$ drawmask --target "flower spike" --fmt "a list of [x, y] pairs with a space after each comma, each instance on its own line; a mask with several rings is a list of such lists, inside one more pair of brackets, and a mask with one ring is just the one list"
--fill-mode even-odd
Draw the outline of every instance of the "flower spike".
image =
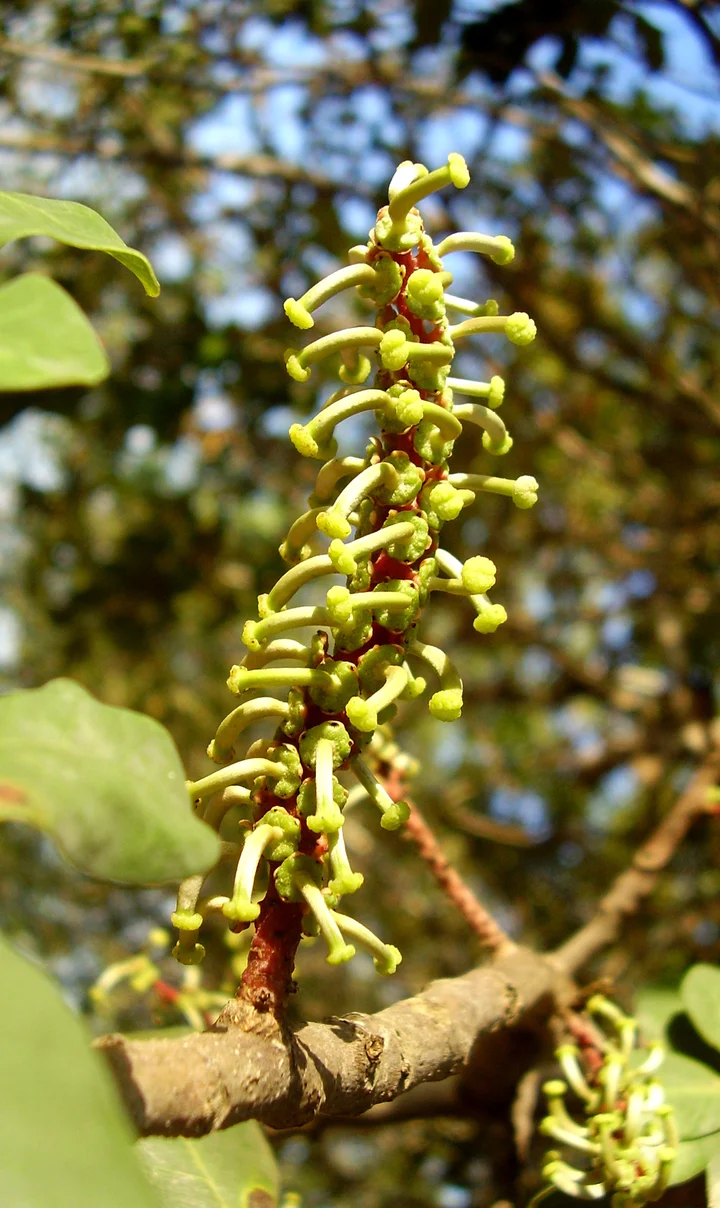
[[[224, 858], [239, 850], [231, 896], [203, 891], [203, 877], [182, 886], [176, 913], [178, 960], [190, 964], [203, 958], [199, 934], [207, 912], [221, 912], [237, 931], [256, 923], [240, 993], [261, 1009], [281, 1012], [290, 990], [294, 956], [303, 934], [322, 933], [331, 965], [351, 959], [357, 945], [369, 951], [381, 975], [395, 972], [400, 952], [338, 909], [342, 896], [358, 891], [363, 878], [350, 867], [343, 831], [347, 805], [365, 796], [378, 808], [382, 830], [396, 830], [410, 818], [408, 803], [394, 799], [375, 773], [390, 749], [381, 729], [401, 702], [421, 696], [427, 685], [416, 663], [423, 661], [440, 680], [428, 704], [433, 717], [450, 722], [461, 715], [463, 688], [458, 672], [442, 649], [423, 643], [416, 631], [425, 607], [440, 593], [463, 595], [475, 610], [474, 630], [489, 635], [506, 619], [505, 609], [487, 598], [497, 572], [491, 559], [478, 554], [462, 562], [442, 549], [441, 530], [482, 492], [507, 495], [522, 509], [538, 498], [535, 478], [451, 473], [449, 461], [467, 423], [481, 428], [484, 452], [496, 456], [513, 450], [506, 428], [495, 412], [503, 400], [504, 382], [496, 376], [477, 382], [451, 376], [456, 340], [498, 332], [520, 347], [532, 341], [536, 327], [524, 312], [502, 317], [493, 298], [479, 304], [447, 293], [453, 279], [440, 257], [461, 250], [477, 251], [502, 266], [512, 260], [513, 246], [504, 236], [452, 234], [435, 247], [416, 206], [437, 189], [466, 186], [470, 177], [463, 157], [453, 154], [436, 170], [408, 161], [398, 167], [367, 243], [350, 249], [347, 264], [284, 305], [287, 317], [300, 330], [311, 330], [316, 309], [345, 289], [353, 288], [375, 307], [374, 325], [346, 328], [286, 352], [286, 371], [295, 382], [307, 382], [314, 364], [337, 355], [341, 384], [308, 422], [292, 424], [289, 437], [300, 455], [322, 461], [307, 509], [291, 526], [279, 552], [289, 567], [258, 600], [258, 616], [245, 622], [241, 638], [247, 652], [231, 669], [227, 687], [242, 698], [219, 726], [208, 753], [221, 767], [187, 785], [195, 809], [224, 839]], [[559, 1143], [580, 1142], [592, 1159], [611, 1143], [600, 1130], [579, 1131], [555, 1094], [548, 1121]], [[346, 418], [374, 415], [377, 433], [357, 456], [338, 456], [335, 430]], [[555, 1184], [596, 1199], [602, 1180], [578, 1174], [557, 1154], [547, 1165]], [[650, 1103], [661, 1121], [651, 1070], [642, 1096], [632, 1097], [626, 1144], [639, 1145]], [[293, 605], [296, 592], [328, 577], [345, 576], [323, 589], [324, 604]], [[243, 760], [234, 755], [246, 730], [260, 720], [274, 724], [275, 732], [250, 744]], [[594, 1107], [609, 1106], [619, 1081], [613, 1073], [601, 1088], [586, 1088]], [[663, 1160], [655, 1155], [638, 1176], [657, 1181]], [[569, 1057], [568, 1082], [581, 1089], [587, 1085]], [[672, 1149], [672, 1131], [657, 1125], [659, 1142]], [[260, 901], [255, 888], [262, 866], [267, 890]], [[344, 782], [351, 772], [358, 784], [350, 793]], [[326, 552], [314, 552], [323, 537], [330, 538]], [[303, 643], [293, 638], [294, 631], [307, 631]], [[374, 363], [375, 381], [363, 387]], [[613, 1155], [618, 1171], [627, 1159]], [[462, 321], [449, 323], [448, 308]]]

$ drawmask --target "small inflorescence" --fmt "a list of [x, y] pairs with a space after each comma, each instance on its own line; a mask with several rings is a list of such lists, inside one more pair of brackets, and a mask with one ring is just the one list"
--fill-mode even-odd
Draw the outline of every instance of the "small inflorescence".
[[[542, 1173], [549, 1185], [534, 1198], [533, 1206], [556, 1188], [568, 1195], [585, 1200], [598, 1200], [610, 1195], [612, 1208], [629, 1208], [659, 1199], [668, 1186], [672, 1164], [676, 1156], [678, 1140], [672, 1109], [665, 1101], [663, 1086], [655, 1076], [665, 1056], [662, 1043], [639, 1044], [637, 1023], [603, 995], [595, 995], [587, 1002], [587, 1013], [602, 1025], [579, 1046], [573, 1043], [563, 1044], [555, 1051], [565, 1078], [548, 1081], [543, 1088], [550, 1111], [540, 1124], [540, 1131], [563, 1148], [546, 1152]], [[582, 1110], [583, 1122], [579, 1123], [566, 1107], [565, 1098], [568, 1094]]]
[[[407, 161], [398, 168], [367, 244], [350, 249], [350, 263], [284, 306], [290, 321], [304, 331], [314, 327], [313, 311], [333, 296], [351, 287], [376, 307], [376, 325], [344, 329], [286, 353], [287, 372], [298, 383], [308, 380], [313, 365], [331, 355], [339, 355], [342, 386], [307, 424], [293, 424], [289, 435], [299, 454], [322, 462], [307, 511], [293, 524], [279, 551], [290, 568], [258, 603], [258, 619], [247, 621], [241, 638], [249, 653], [231, 671], [227, 686], [241, 701], [221, 724], [207, 752], [221, 768], [188, 786], [195, 808], [226, 842], [228, 859], [238, 852], [232, 887], [227, 893], [208, 893], [201, 876], [182, 884], [173, 920], [180, 933], [174, 953], [182, 963], [197, 963], [205, 953], [197, 935], [208, 913], [221, 912], [235, 931], [256, 924], [241, 992], [262, 1009], [276, 1009], [291, 988], [295, 951], [303, 933], [323, 935], [330, 965], [350, 960], [357, 944], [371, 952], [378, 972], [393, 974], [402, 956], [338, 908], [342, 898], [358, 890], [364, 878], [350, 868], [343, 838], [344, 811], [350, 794], [341, 777], [347, 772], [356, 782], [349, 799], [369, 798], [378, 810], [382, 829], [397, 830], [409, 816], [407, 803], [393, 799], [374, 775], [369, 758], [374, 733], [395, 714], [397, 702], [425, 694], [427, 673], [437, 683], [428, 708], [441, 721], [460, 717], [463, 693], [461, 677], [446, 654], [417, 637], [418, 620], [431, 592], [466, 596], [475, 612], [474, 629], [489, 635], [507, 618], [503, 607], [487, 599], [497, 571], [488, 557], [475, 556], [462, 563], [439, 545], [442, 526], [475, 501], [478, 491], [506, 495], [520, 508], [530, 508], [538, 499], [536, 479], [449, 472], [453, 445], [466, 423], [481, 427], [484, 450], [493, 455], [507, 454], [513, 443], [497, 410], [503, 400], [503, 379], [478, 382], [449, 376], [457, 342], [475, 334], [501, 333], [520, 347], [535, 338], [535, 325], [524, 312], [502, 317], [494, 300], [480, 305], [445, 292], [453, 281], [441, 258], [458, 250], [477, 252], [504, 266], [514, 257], [508, 238], [454, 233], [436, 247], [425, 231], [415, 203], [447, 184], [464, 189], [470, 178], [463, 158], [453, 153], [445, 167], [432, 171]], [[372, 411], [379, 429], [362, 457], [338, 456], [335, 428], [347, 418]], [[304, 585], [338, 574], [346, 583], [328, 587], [322, 604], [296, 605], [293, 600]], [[235, 750], [249, 727], [265, 719], [276, 723], [274, 737], [254, 742], [238, 762]], [[313, 540], [319, 533], [330, 539], [326, 553], [313, 553]], [[316, 632], [306, 644], [291, 635], [308, 627]], [[363, 386], [371, 371], [370, 352], [378, 363], [372, 387]], [[285, 701], [267, 694], [287, 688]], [[447, 311], [466, 316], [451, 324]]]

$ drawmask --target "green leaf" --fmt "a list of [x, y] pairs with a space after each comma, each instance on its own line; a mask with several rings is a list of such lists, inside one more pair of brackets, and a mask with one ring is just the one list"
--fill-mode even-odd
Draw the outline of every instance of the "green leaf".
[[664, 1086], [668, 1102], [673, 1106], [677, 1125], [681, 1139], [688, 1140], [706, 1136], [720, 1130], [720, 1077], [709, 1068], [701, 1063], [675, 1053], [669, 1053], [661, 1067], [659, 1076]]
[[720, 1132], [703, 1137], [681, 1142], [678, 1147], [676, 1160], [673, 1164], [669, 1185], [674, 1186], [685, 1182], [701, 1173], [720, 1151]]
[[681, 984], [680, 991], [683, 1004], [696, 1030], [705, 1041], [714, 1048], [720, 1051], [720, 969], [705, 963], [699, 963], [692, 967], [685, 976]]
[[670, 1020], [684, 1009], [678, 990], [659, 985], [650, 985], [645, 987], [636, 994], [633, 1007], [633, 1015], [637, 1020], [644, 1036], [648, 1038], [666, 1039], [666, 1030]]
[[148, 1138], [139, 1142], [138, 1146], [150, 1178], [157, 1188], [164, 1208], [276, 1208], [279, 1192], [279, 1176], [273, 1152], [257, 1122], [249, 1121], [198, 1140], [182, 1138]]
[[110, 371], [110, 363], [98, 338], [86, 317], [71, 297], [51, 279], [37, 274], [26, 274], [0, 287], [0, 390], [9, 391], [31, 390], [69, 385], [94, 385], [106, 378]]
[[47, 199], [21, 193], [0, 192], [0, 247], [16, 239], [32, 236], [47, 236], [74, 247], [105, 252], [124, 264], [142, 283], [148, 295], [157, 296], [160, 291], [158, 280], [148, 259], [141, 253], [129, 247], [103, 218], [93, 210], [83, 204], [71, 201]]
[[0, 1097], [0, 1164], [3, 1205], [28, 1208], [81, 1208], [82, 1204], [108, 1208], [160, 1208], [157, 1194], [148, 1182], [133, 1147], [130, 1127], [116, 1098], [108, 1072], [89, 1047], [89, 1037], [48, 978], [0, 939], [0, 1081], [6, 1092]]
[[163, 883], [205, 870], [216, 861], [220, 843], [212, 830], [192, 815], [182, 765], [169, 733], [157, 721], [130, 710], [101, 704], [83, 688], [69, 679], [57, 679], [38, 689], [17, 691], [0, 698], [0, 820], [21, 821], [51, 833], [71, 860], [83, 871], [100, 878], [139, 884]]

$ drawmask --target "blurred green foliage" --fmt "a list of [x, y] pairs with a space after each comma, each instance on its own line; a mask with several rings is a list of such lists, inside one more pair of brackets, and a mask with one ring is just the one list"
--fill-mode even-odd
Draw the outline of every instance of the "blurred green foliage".
[[[90, 315], [114, 364], [111, 379], [94, 389], [0, 396], [0, 682], [3, 690], [72, 675], [106, 702], [141, 709], [170, 727], [192, 776], [206, 770], [204, 748], [230, 703], [224, 677], [241, 652], [241, 625], [282, 568], [277, 547], [310, 491], [312, 471], [286, 440], [288, 423], [308, 416], [329, 386], [290, 382], [281, 355], [295, 339], [280, 305], [344, 258], [348, 245], [364, 238], [397, 160], [408, 157], [436, 166], [453, 149], [467, 156], [473, 179], [463, 194], [424, 205], [432, 235], [461, 227], [511, 235], [518, 253], [509, 269], [454, 257], [455, 291], [533, 314], [539, 340], [517, 353], [494, 337], [463, 352], [458, 373], [507, 376], [504, 416], [516, 442], [501, 471], [538, 477], [542, 500], [530, 513], [490, 496], [454, 527], [454, 554], [488, 554], [500, 570], [494, 598], [508, 608], [509, 622], [489, 638], [473, 634], [470, 615], [452, 598], [433, 608], [424, 637], [450, 646], [466, 680], [464, 719], [448, 728], [431, 719], [421, 701], [404, 707], [396, 736], [424, 765], [413, 794], [461, 873], [514, 936], [550, 948], [577, 925], [678, 793], [713, 736], [720, 619], [718, 600], [720, 415], [717, 265], [720, 231], [716, 13], [712, 4], [510, 3], [347, 0], [163, 2], [6, 4], [0, 18], [0, 160], [5, 189], [78, 199], [94, 207], [157, 266], [163, 289], [153, 301], [103, 257], [33, 240], [9, 245], [2, 272], [49, 271]], [[312, 1205], [488, 1205], [513, 1195], [517, 1170], [504, 1122], [421, 1123], [284, 1142], [285, 1165]], [[300, 959], [300, 1013], [371, 1009], [474, 962], [474, 940], [401, 836], [376, 842], [360, 811], [348, 817], [347, 844], [366, 880], [363, 921], [402, 949], [406, 959], [391, 985], [358, 962], [337, 972], [310, 946]], [[0, 856], [0, 907], [7, 930], [57, 972], [78, 1004], [102, 966], [140, 949], [150, 927], [167, 919], [169, 899], [157, 891], [131, 892], [79, 880], [25, 830], [5, 828]], [[720, 957], [720, 839], [710, 819], [696, 826], [661, 887], [602, 966], [626, 995], [649, 978], [674, 984], [693, 961]], [[360, 302], [338, 300], [317, 316], [317, 335], [365, 315]], [[453, 468], [489, 472], [478, 434], [465, 432]], [[160, 1002], [123, 1007], [124, 1027], [168, 1016]], [[227, 953], [220, 941], [207, 966], [211, 985], [227, 977]]]

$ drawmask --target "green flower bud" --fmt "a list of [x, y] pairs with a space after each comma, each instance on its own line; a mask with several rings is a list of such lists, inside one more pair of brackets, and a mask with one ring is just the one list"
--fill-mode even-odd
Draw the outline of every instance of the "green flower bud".
[[501, 235], [494, 237], [495, 249], [490, 256], [493, 262], [501, 266], [507, 265], [514, 259], [515, 251], [514, 247], [510, 239], [506, 236]]
[[256, 636], [256, 632], [259, 622], [254, 620], [247, 620], [243, 627], [241, 639], [244, 645], [250, 650], [256, 652], [260, 650], [262, 643]]
[[398, 966], [402, 960], [402, 955], [397, 947], [386, 943], [382, 955], [378, 955], [373, 958], [373, 963], [376, 971], [382, 975], [386, 976], [394, 974]]
[[435, 576], [437, 569], [437, 563], [436, 558], [424, 558], [418, 569], [417, 576], [418, 574], [417, 583], [421, 607], [426, 602], [428, 593], [428, 586], [429, 580]]
[[336, 633], [335, 646], [336, 652], [349, 651], [354, 651], [365, 645], [372, 635], [373, 629], [372, 615], [365, 610], [357, 613], [354, 621]]
[[420, 497], [421, 507], [427, 518], [428, 523], [431, 528], [438, 529], [447, 521], [456, 519], [462, 509], [474, 500], [474, 493], [468, 490], [459, 490], [450, 483], [445, 480], [433, 485], [423, 491]]
[[294, 422], [289, 429], [289, 436], [292, 443], [296, 450], [303, 456], [313, 458], [319, 457], [319, 447], [316, 441], [303, 425]]
[[413, 358], [408, 374], [414, 384], [418, 389], [430, 392], [442, 391], [445, 387], [450, 369], [450, 362], [442, 364], [430, 359]]
[[495, 456], [502, 456], [508, 453], [514, 445], [513, 439], [507, 431], [499, 442], [493, 441], [489, 432], [485, 431], [482, 435], [482, 445], [485, 450]]
[[186, 942], [182, 936], [172, 949], [172, 955], [178, 962], [186, 966], [199, 965], [203, 960], [206, 954], [205, 946], [197, 942]]
[[408, 503], [415, 499], [421, 488], [424, 480], [424, 473], [421, 468], [415, 465], [406, 454], [399, 451], [393, 451], [385, 460], [386, 464], [391, 465], [396, 471], [398, 475], [397, 485], [393, 488], [389, 486], [379, 486], [375, 493], [377, 500], [383, 503], [396, 505]]
[[453, 440], [444, 441], [439, 430], [431, 420], [423, 420], [418, 426], [413, 438], [413, 445], [418, 454], [435, 465], [440, 465], [451, 456], [454, 444]]
[[418, 269], [411, 273], [406, 285], [406, 298], [409, 309], [421, 318], [428, 321], [437, 322], [443, 318], [445, 313], [443, 282], [441, 275], [426, 269]]
[[346, 661], [337, 661], [327, 658], [321, 665], [322, 670], [332, 675], [337, 685], [331, 688], [310, 684], [309, 693], [314, 702], [327, 713], [341, 713], [350, 698], [357, 692], [358, 682], [358, 674], [356, 666]]
[[351, 577], [349, 585], [353, 593], [369, 590], [372, 578], [372, 569], [369, 557], [358, 560], [356, 568]]
[[392, 401], [384, 409], [375, 411], [376, 420], [383, 431], [401, 433], [421, 422], [423, 418], [423, 402], [417, 390], [412, 388], [407, 385], [397, 384], [388, 391]]
[[358, 286], [358, 294], [362, 297], [373, 301], [378, 308], [388, 305], [397, 295], [402, 287], [405, 275], [405, 269], [386, 252], [382, 252], [372, 260], [372, 266], [375, 271], [375, 282]]
[[296, 748], [290, 744], [282, 744], [268, 750], [267, 757], [274, 762], [281, 764], [287, 771], [273, 783], [273, 790], [276, 796], [283, 799], [293, 796], [298, 790], [302, 777], [302, 769], [299, 756]]
[[[317, 798], [316, 783], [313, 778], [307, 778], [303, 782], [298, 793], [297, 802], [297, 808], [302, 817], [309, 819], [316, 814], [317, 806]], [[338, 819], [338, 825], [334, 829], [338, 831], [343, 824], [343, 818], [340, 812], [346, 803], [348, 796], [348, 791], [334, 775], [332, 779], [333, 803], [337, 807]], [[310, 822], [308, 824], [313, 831], [319, 828], [310, 826]]]
[[380, 689], [385, 682], [385, 671], [390, 666], [401, 666], [404, 659], [404, 652], [401, 646], [387, 644], [374, 646], [358, 660], [357, 666], [359, 681], [363, 691], [369, 695]]
[[304, 733], [300, 740], [300, 754], [303, 764], [309, 768], [314, 768], [317, 746], [318, 742], [322, 739], [329, 739], [333, 745], [333, 770], [341, 767], [351, 753], [352, 744], [346, 729], [340, 721], [329, 721], [311, 728]]
[[171, 923], [178, 931], [185, 932], [198, 932], [203, 923], [203, 916], [199, 912], [182, 910], [177, 910], [171, 914]]
[[396, 329], [392, 329], [385, 332], [379, 347], [380, 357], [384, 368], [395, 373], [403, 368], [408, 358], [409, 342], [404, 333]]
[[420, 604], [418, 588], [414, 583], [408, 580], [390, 580], [378, 586], [373, 590], [387, 592], [392, 591], [408, 597], [408, 607], [400, 611], [394, 609], [380, 608], [375, 611], [375, 616], [378, 623], [392, 633], [403, 633], [414, 620], [419, 612]]
[[328, 536], [335, 539], [343, 539], [350, 535], [352, 527], [342, 511], [331, 508], [320, 513], [317, 518], [317, 528]]
[[443, 262], [437, 252], [432, 238], [424, 232], [420, 236], [419, 246], [432, 268], [439, 272], [443, 270]]
[[380, 246], [390, 251], [402, 252], [409, 251], [419, 243], [423, 229], [422, 219], [416, 209], [412, 209], [396, 224], [391, 218], [386, 207], [380, 211], [374, 230], [375, 237]]
[[301, 822], [280, 806], [272, 808], [263, 815], [258, 825], [265, 824], [280, 828], [283, 832], [283, 838], [266, 846], [264, 853], [266, 859], [272, 862], [283, 861], [297, 851], [301, 832]]
[[303, 897], [297, 882], [304, 879], [319, 887], [322, 881], [322, 867], [317, 861], [306, 855], [296, 853], [286, 859], [275, 871], [275, 887], [280, 897], [286, 901], [295, 902], [303, 902]]
[[407, 512], [401, 512], [390, 515], [383, 524], [384, 529], [400, 523], [409, 523], [413, 525], [414, 532], [412, 536], [389, 544], [386, 548], [388, 553], [392, 558], [412, 564], [420, 558], [425, 551], [429, 543], [429, 533], [427, 521], [421, 516], [415, 513]]
[[289, 711], [287, 716], [281, 725], [282, 732], [288, 736], [294, 736], [303, 730], [307, 710], [302, 690], [295, 688], [290, 688], [288, 693], [287, 702]]
[[304, 383], [309, 379], [311, 371], [309, 367], [304, 367], [301, 363], [298, 356], [293, 349], [289, 349], [284, 353], [286, 370], [291, 377], [297, 382]]
[[356, 560], [346, 548], [342, 541], [338, 539], [332, 540], [328, 549], [328, 554], [335, 570], [340, 574], [350, 576], [354, 574], [357, 568], [357, 564]]

